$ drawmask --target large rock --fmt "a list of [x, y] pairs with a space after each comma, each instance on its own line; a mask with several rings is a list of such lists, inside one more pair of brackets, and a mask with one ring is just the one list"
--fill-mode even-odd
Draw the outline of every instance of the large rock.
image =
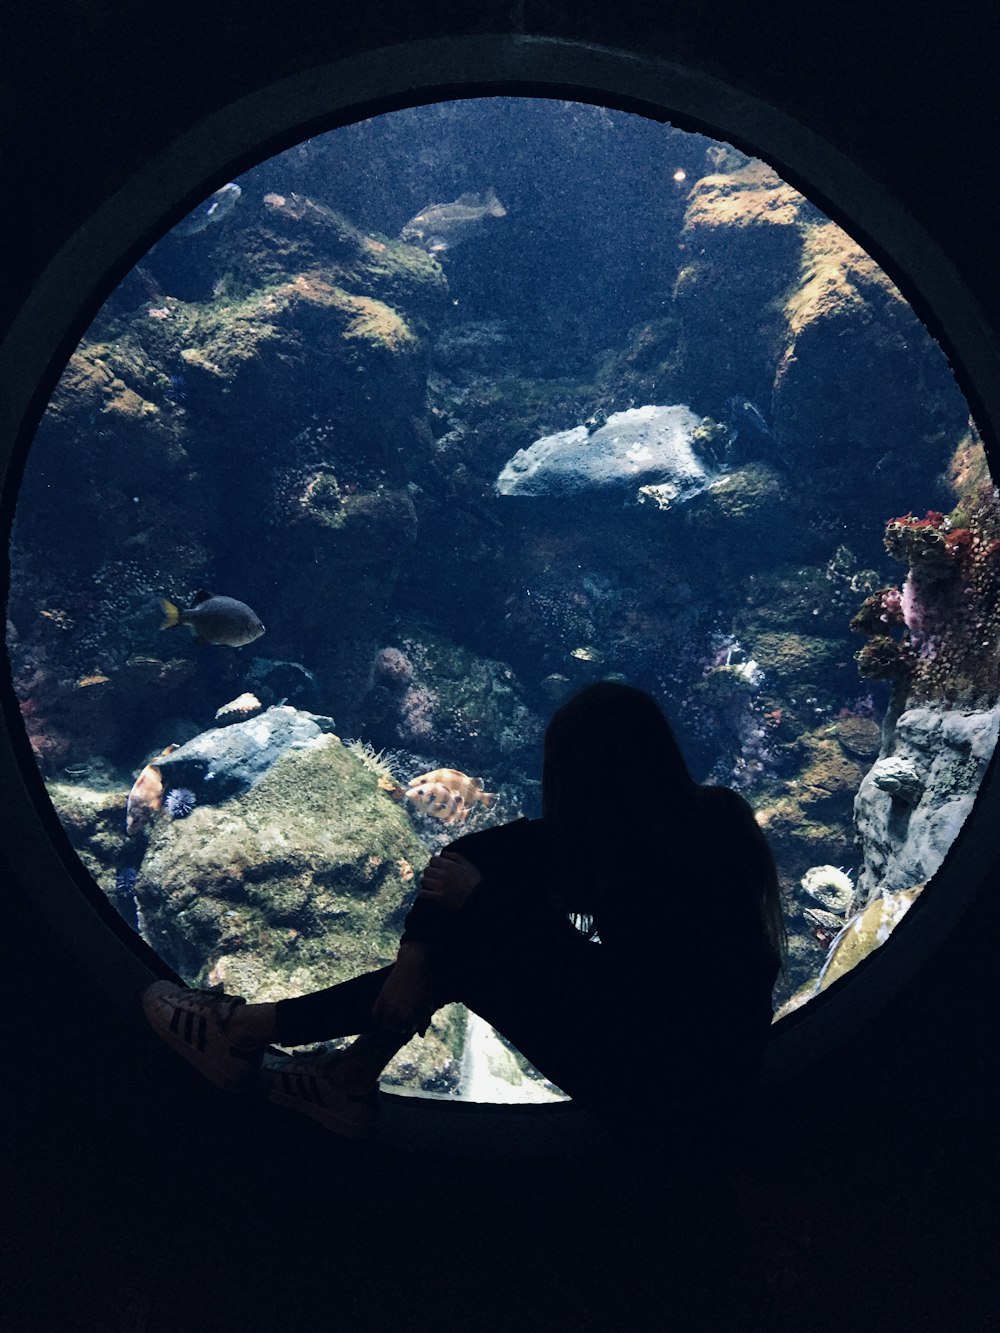
[[[391, 960], [408, 899], [426, 854], [402, 807], [379, 785], [378, 775], [334, 735], [316, 730], [309, 738], [272, 754], [264, 769], [220, 762], [219, 774], [229, 793], [218, 805], [199, 802], [186, 818], [172, 818], [165, 810], [155, 822], [134, 889], [145, 936], [187, 979], [199, 984], [218, 980], [256, 998], [273, 998], [330, 983]], [[208, 732], [191, 744], [210, 750], [251, 723]], [[213, 789], [211, 780], [195, 788], [199, 794]]]
[[889, 752], [877, 761], [862, 781], [854, 805], [855, 824], [863, 855], [863, 867], [857, 882], [857, 901], [865, 905], [880, 895], [924, 883], [937, 871], [972, 807], [981, 781], [994, 750], [1000, 726], [1000, 706], [987, 711], [965, 711], [932, 704], [904, 711], [896, 724]]
[[585, 424], [544, 437], [513, 455], [496, 480], [498, 494], [516, 496], [567, 496], [590, 490], [654, 485], [670, 500], [685, 499], [705, 489], [714, 475], [696, 455], [691, 440], [702, 421], [685, 405], [639, 407], [610, 415], [604, 425], [591, 432]]
[[247, 721], [213, 729], [196, 736], [158, 763], [166, 787], [191, 787], [200, 803], [217, 803], [252, 789], [287, 752], [317, 747], [334, 728], [333, 720], [281, 704]]
[[[173, 819], [164, 811], [155, 824], [133, 888], [141, 935], [192, 985], [220, 985], [251, 1000], [270, 1001], [314, 991], [391, 962], [426, 853], [403, 808], [389, 796], [372, 766], [309, 716], [284, 707], [254, 721], [277, 717], [285, 722], [285, 747], [275, 745], [274, 732], [253, 737], [252, 722], [210, 732], [191, 743], [191, 754], [172, 775], [202, 773], [201, 792], [211, 788], [210, 770], [227, 784], [228, 798], [215, 805], [199, 803], [188, 817]], [[386, 1080], [440, 1092], [455, 1091], [461, 1076], [464, 1012], [451, 1006], [439, 1012], [426, 1039], [407, 1047]], [[217, 769], [205, 769], [210, 754]]]
[[968, 411], [942, 353], [896, 287], [870, 256], [833, 222], [825, 222], [804, 232], [801, 277], [790, 289], [784, 304], [784, 346], [775, 371], [772, 401], [773, 428], [797, 473], [809, 475], [813, 504], [821, 493], [825, 502], [846, 505], [855, 523], [862, 508], [876, 520], [891, 512], [906, 488], [924, 491], [926, 473], [942, 455], [942, 441], [957, 443], [964, 432]]
[[[818, 977], [811, 979], [775, 1011], [774, 1022], [786, 1016], [844, 976], [866, 957], [884, 944], [924, 888], [922, 883], [911, 887], [878, 896], [863, 909], [853, 915], [837, 934], [831, 944]], [[834, 922], [838, 919], [833, 914], [825, 914]]]
[[804, 198], [763, 163], [752, 160], [732, 171], [715, 172], [698, 180], [691, 189], [680, 239], [684, 258], [675, 283], [675, 308], [684, 323], [683, 358], [687, 379], [698, 386], [701, 402], [720, 405], [731, 395], [748, 395], [762, 404], [766, 415], [775, 362], [780, 353], [782, 337], [780, 299], [798, 270], [802, 249], [802, 220], [811, 211]]

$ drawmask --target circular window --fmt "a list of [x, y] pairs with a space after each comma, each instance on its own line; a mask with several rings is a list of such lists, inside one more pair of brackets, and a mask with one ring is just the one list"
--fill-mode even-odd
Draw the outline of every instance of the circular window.
[[[389, 962], [425, 857], [461, 833], [539, 811], [540, 740], [548, 715], [574, 689], [597, 678], [624, 678], [654, 693], [673, 721], [697, 779], [738, 787], [754, 806], [778, 859], [787, 904], [790, 961], [775, 997], [779, 1017], [817, 995], [885, 940], [937, 870], [970, 809], [996, 743], [1000, 513], [977, 433], [942, 352], [883, 270], [835, 223], [764, 164], [727, 144], [627, 113], [566, 101], [489, 97], [397, 111], [312, 138], [222, 186], [154, 245], [108, 299], [66, 366], [39, 427], [23, 477], [12, 538], [8, 646], [21, 715], [52, 804], [82, 864], [127, 925], [187, 981], [271, 1000], [324, 986]], [[561, 1095], [480, 1020], [452, 1006], [388, 1068], [385, 1085], [487, 1101], [554, 1100]], [[626, 823], [640, 772], [593, 774]], [[697, 941], [711, 971], [712, 939]]]

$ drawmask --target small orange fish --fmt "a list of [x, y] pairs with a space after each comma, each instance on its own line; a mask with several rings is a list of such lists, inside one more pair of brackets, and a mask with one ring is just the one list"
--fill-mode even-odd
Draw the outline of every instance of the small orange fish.
[[[160, 769], [155, 760], [145, 766], [136, 779], [130, 791], [126, 807], [126, 835], [131, 836], [146, 826], [154, 814], [160, 810], [163, 804], [164, 790]], [[175, 750], [177, 746], [171, 743], [156, 758], [161, 759]]]
[[110, 679], [108, 676], [101, 674], [94, 674], [82, 677], [76, 681], [76, 687], [81, 688], [109, 683]]
[[448, 823], [465, 822], [474, 806], [478, 803], [488, 808], [496, 800], [496, 794], [483, 791], [482, 779], [473, 778], [458, 770], [447, 768], [439, 768], [413, 778], [404, 795], [416, 804], [424, 807], [427, 813]]

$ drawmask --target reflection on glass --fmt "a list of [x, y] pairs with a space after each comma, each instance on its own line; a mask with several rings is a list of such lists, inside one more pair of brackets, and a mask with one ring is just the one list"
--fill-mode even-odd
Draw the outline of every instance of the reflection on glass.
[[[765, 166], [724, 144], [603, 108], [551, 101], [484, 99], [402, 111], [309, 140], [222, 187], [158, 242], [109, 299], [66, 367], [31, 450], [16, 519], [8, 641], [24, 721], [52, 800], [84, 864], [123, 916], [186, 980], [266, 1000], [315, 988], [389, 961], [424, 859], [458, 833], [539, 810], [540, 737], [550, 711], [581, 683], [621, 677], [653, 692], [673, 719], [698, 779], [737, 786], [753, 803], [779, 858], [792, 944], [776, 1000], [786, 1013], [882, 942], [939, 864], [969, 809], [996, 739], [1000, 520], [981, 446], [943, 355], [891, 282], [849, 236]], [[543, 1099], [557, 1094], [483, 1024], [453, 1006], [388, 1071], [396, 1086], [491, 1099]], [[642, 772], [592, 775], [624, 815]], [[711, 935], [691, 943], [714, 966]]]

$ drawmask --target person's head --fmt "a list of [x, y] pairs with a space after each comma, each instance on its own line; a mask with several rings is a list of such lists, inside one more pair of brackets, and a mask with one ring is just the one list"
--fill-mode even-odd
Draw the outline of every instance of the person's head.
[[696, 788], [667, 719], [653, 698], [639, 688], [612, 681], [601, 681], [583, 688], [556, 711], [545, 733], [542, 785], [543, 815], [548, 819], [563, 820], [572, 811], [584, 811], [588, 820], [616, 807], [622, 815], [626, 806], [637, 810], [653, 808], [662, 819], [665, 803], [683, 805], [691, 799]]
[[[683, 877], [683, 867], [704, 853], [704, 826], [695, 809], [698, 792], [666, 716], [651, 696], [636, 687], [604, 680], [584, 688], [558, 709], [546, 730], [542, 779], [542, 810], [567, 883], [567, 895], [591, 912], [606, 892], [624, 892], [635, 874], [662, 877], [666, 893]], [[738, 832], [748, 848], [747, 870], [754, 863], [753, 882], [764, 929], [777, 957], [784, 956], [784, 929], [777, 875], [771, 853], [748, 805], [740, 800], [729, 818], [736, 822], [715, 832], [722, 838]]]
[[651, 696], [635, 687], [603, 680], [583, 689], [558, 709], [545, 732], [542, 790], [543, 816], [550, 827], [557, 852], [568, 873], [577, 880], [590, 880], [595, 892], [610, 873], [613, 859], [626, 839], [635, 863], [653, 859], [684, 815], [697, 790], [666, 717]]

